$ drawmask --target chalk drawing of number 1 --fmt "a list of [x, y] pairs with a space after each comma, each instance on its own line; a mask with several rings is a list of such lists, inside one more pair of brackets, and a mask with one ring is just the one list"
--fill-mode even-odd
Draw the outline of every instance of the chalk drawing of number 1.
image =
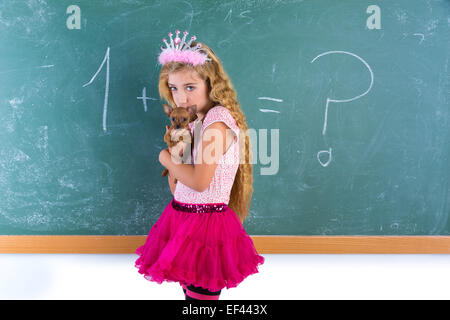
[[94, 75], [89, 82], [83, 85], [83, 87], [85, 87], [91, 84], [94, 80], [103, 67], [106, 61], [106, 79], [105, 94], [104, 98], [103, 119], [103, 131], [105, 132], [107, 131], [106, 124], [107, 107], [108, 103], [109, 84], [110, 70], [110, 48], [108, 47], [104, 58], [102, 63], [95, 74]]

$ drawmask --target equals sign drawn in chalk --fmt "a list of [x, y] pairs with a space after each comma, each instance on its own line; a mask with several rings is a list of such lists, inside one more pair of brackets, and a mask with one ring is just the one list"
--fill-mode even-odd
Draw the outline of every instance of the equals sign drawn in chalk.
[[[284, 101], [282, 99], [278, 99], [269, 97], [258, 97], [259, 100], [267, 100], [281, 103], [282, 102]], [[258, 109], [262, 112], [266, 113], [269, 112], [276, 113], [280, 113], [279, 111], [268, 109], [260, 109], [262, 108]]]
[[281, 113], [279, 111], [267, 109], [260, 109], [258, 110], [265, 113], [269, 112], [276, 113]]

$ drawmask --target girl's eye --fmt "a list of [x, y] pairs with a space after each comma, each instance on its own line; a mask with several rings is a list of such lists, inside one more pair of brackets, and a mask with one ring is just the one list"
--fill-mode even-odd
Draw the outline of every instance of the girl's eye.
[[175, 118], [173, 116], [172, 121], [175, 122]]
[[171, 89], [177, 89], [174, 87], [169, 87], [170, 92], [171, 91], [175, 91]]
[[[195, 89], [193, 88], [195, 87], [191, 86], [186, 87], [188, 88], [188, 91], [193, 91]], [[192, 90], [189, 90], [189, 88], [192, 88]]]
[[183, 121], [187, 121], [187, 118], [183, 118]]

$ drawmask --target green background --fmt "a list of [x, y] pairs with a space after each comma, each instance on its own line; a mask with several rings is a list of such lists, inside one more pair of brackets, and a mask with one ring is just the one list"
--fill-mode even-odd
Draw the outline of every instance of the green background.
[[[258, 147], [254, 167], [254, 192], [250, 216], [245, 223], [247, 233], [265, 235], [450, 235], [449, 97], [450, 93], [449, 52], [450, 1], [358, 1], [166, 1], [98, 0], [94, 1], [2, 0], [0, 8], [0, 234], [146, 235], [172, 197], [157, 156], [166, 145], [162, 139], [167, 122], [157, 90], [159, 67], [156, 60], [162, 41], [169, 31], [186, 30], [213, 48], [221, 60], [235, 87], [249, 126], [257, 134], [251, 142]], [[81, 10], [81, 30], [71, 30], [66, 26], [67, 6], [77, 4]], [[375, 3], [381, 9], [381, 29], [368, 29], [366, 8]], [[329, 103], [326, 133], [322, 132], [327, 99], [352, 101]], [[109, 78], [106, 62], [91, 84], [85, 86], [98, 70], [109, 51]], [[105, 129], [102, 124], [106, 88], [108, 95]], [[325, 167], [330, 155], [318, 152], [332, 148], [331, 162]], [[263, 141], [267, 129], [267, 151], [259, 147]], [[148, 98], [146, 111], [142, 98], [144, 87]], [[271, 165], [276, 174], [263, 174]], [[279, 152], [278, 158], [270, 152], [272, 146]], [[272, 162], [265, 161], [264, 155], [272, 156]], [[279, 141], [270, 130], [278, 130]]]

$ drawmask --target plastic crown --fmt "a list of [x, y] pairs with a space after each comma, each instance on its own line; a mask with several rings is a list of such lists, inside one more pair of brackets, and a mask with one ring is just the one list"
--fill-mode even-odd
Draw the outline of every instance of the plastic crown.
[[175, 39], [172, 38], [173, 34], [169, 31], [170, 43], [167, 42], [166, 38], [162, 39], [166, 46], [166, 48], [161, 47], [162, 52], [160, 54], [158, 58], [159, 64], [163, 65], [172, 62], [180, 62], [187, 63], [191, 64], [195, 66], [203, 64], [206, 62], [212, 60], [208, 56], [207, 51], [203, 48], [201, 43], [199, 43], [195, 46], [191, 48], [192, 42], [196, 40], [196, 36], [192, 36], [188, 43], [186, 42], [186, 38], [189, 33], [186, 31], [183, 32], [183, 36], [182, 40], [179, 36], [180, 30], [175, 30], [176, 35]]

